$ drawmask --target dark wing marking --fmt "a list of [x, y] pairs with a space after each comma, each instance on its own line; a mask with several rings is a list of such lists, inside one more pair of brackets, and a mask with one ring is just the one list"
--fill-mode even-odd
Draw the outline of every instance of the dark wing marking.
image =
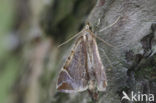
[[[95, 69], [94, 72], [95, 70], [95, 74], [97, 82], [97, 87], [98, 91], [105, 91], [107, 83], [106, 76], [103, 64], [102, 63], [99, 53], [96, 41], [97, 40], [93, 37], [91, 44], [90, 44], [92, 48], [90, 49], [92, 49], [93, 61], [94, 64], [93, 65]], [[93, 33], [92, 35], [94, 35]]]
[[88, 84], [88, 78], [86, 72], [87, 72], [86, 69], [87, 63], [86, 65], [87, 61], [87, 56], [85, 55], [87, 55], [86, 51], [85, 42], [82, 37], [79, 37], [76, 43], [75, 44], [74, 48], [72, 50], [70, 55], [66, 61], [66, 62], [59, 75], [57, 86], [57, 89], [62, 92], [68, 92], [66, 93], [74, 92], [83, 91], [87, 89], [88, 87], [87, 82]]

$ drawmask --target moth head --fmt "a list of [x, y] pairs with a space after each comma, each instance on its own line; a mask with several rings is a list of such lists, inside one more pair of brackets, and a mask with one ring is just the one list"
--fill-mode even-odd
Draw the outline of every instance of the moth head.
[[90, 28], [89, 25], [85, 25], [85, 29], [89, 29]]
[[89, 22], [87, 22], [85, 26], [85, 29], [90, 29], [91, 31], [91, 26]]

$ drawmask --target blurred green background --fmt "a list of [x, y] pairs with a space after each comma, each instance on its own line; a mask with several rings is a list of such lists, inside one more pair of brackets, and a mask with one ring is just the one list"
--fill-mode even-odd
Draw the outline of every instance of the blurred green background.
[[[15, 80], [17, 72], [17, 69], [19, 69], [19, 62], [15, 56], [15, 58], [11, 55], [11, 51], [10, 51], [12, 48], [10, 43], [12, 42], [9, 40], [14, 38], [11, 38], [11, 32], [14, 21], [15, 13], [15, 7], [14, 5], [15, 1], [13, 0], [1, 0], [0, 7], [0, 103], [5, 103], [8, 98], [9, 89], [12, 85]], [[12, 41], [15, 42], [17, 41]], [[12, 45], [14, 45], [13, 43]]]

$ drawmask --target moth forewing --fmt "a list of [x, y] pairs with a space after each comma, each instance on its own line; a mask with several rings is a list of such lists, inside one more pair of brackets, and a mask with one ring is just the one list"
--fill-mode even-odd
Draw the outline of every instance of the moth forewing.
[[95, 72], [91, 74], [96, 74], [94, 75], [90, 75], [93, 76], [89, 78], [92, 78], [94, 80], [95, 77], [95, 81], [94, 85], [97, 84], [96, 86], [97, 86], [98, 91], [105, 91], [106, 89], [107, 82], [106, 77], [105, 70], [101, 60], [100, 55], [98, 49], [97, 42], [96, 44], [96, 39], [93, 32], [89, 31], [88, 40], [87, 42], [88, 46], [87, 44], [88, 48], [89, 48], [87, 53], [89, 53], [88, 59], [88, 63], [89, 63], [92, 65], [87, 67], [91, 67], [89, 68], [94, 70], [90, 70], [90, 72], [88, 73]]
[[72, 50], [71, 51], [70, 55], [66, 61], [59, 75], [57, 86], [57, 90], [60, 90], [58, 91], [69, 93], [74, 92], [78, 92], [86, 90], [88, 87], [87, 83], [88, 79], [86, 69], [86, 62], [87, 60], [85, 42], [82, 36], [80, 34], [80, 36], [75, 43], [75, 44]]

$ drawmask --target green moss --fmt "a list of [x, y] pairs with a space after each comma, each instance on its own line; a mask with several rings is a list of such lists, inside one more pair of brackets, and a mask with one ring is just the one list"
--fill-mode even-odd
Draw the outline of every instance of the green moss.
[[156, 74], [156, 56], [155, 55], [153, 56], [152, 57], [147, 59], [143, 61], [137, 71], [135, 73], [137, 74], [135, 74], [137, 78], [145, 78], [150, 80], [154, 79], [153, 78]]

